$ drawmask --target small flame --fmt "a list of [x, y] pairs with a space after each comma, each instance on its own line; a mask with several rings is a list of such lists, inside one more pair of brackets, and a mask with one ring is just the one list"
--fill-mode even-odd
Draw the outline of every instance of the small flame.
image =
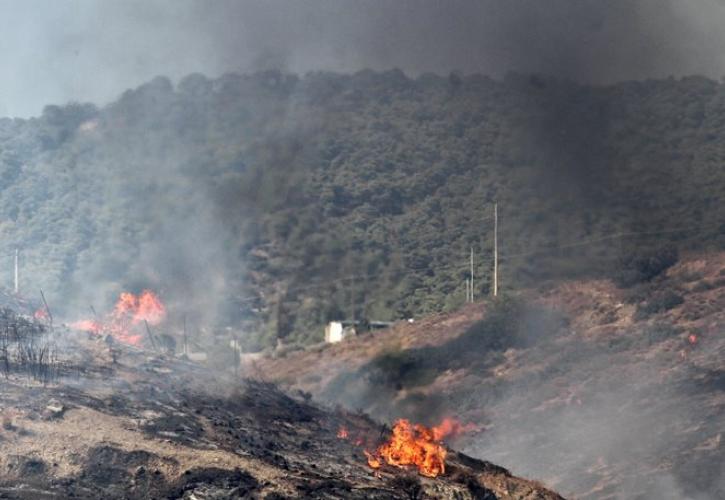
[[89, 332], [97, 335], [100, 334], [103, 329], [103, 326], [100, 322], [92, 320], [81, 320], [69, 324], [68, 326], [73, 329], [83, 331]]
[[341, 426], [338, 431], [337, 436], [338, 438], [342, 439], [346, 439], [349, 437], [349, 433], [346, 427], [345, 426]]
[[442, 443], [443, 438], [456, 435], [476, 429], [473, 424], [464, 425], [451, 418], [445, 418], [440, 425], [429, 428], [420, 424], [412, 424], [409, 420], [401, 419], [395, 423], [390, 440], [382, 445], [373, 453], [365, 451], [369, 466], [375, 469], [380, 468], [383, 462], [399, 467], [410, 466], [415, 466], [423, 476], [434, 477], [445, 473], [445, 459], [447, 452]]
[[462, 434], [477, 430], [478, 426], [472, 423], [467, 424], [463, 424], [454, 418], [446, 417], [439, 425], [432, 428], [432, 432], [434, 433], [434, 439], [440, 441], [448, 437], [453, 438]]
[[698, 337], [696, 334], [692, 333], [693, 334], [688, 335], [687, 339], [690, 345], [696, 345], [698, 341]]
[[41, 321], [46, 321], [49, 319], [49, 315], [45, 307], [41, 307], [35, 311], [33, 315], [36, 320]]
[[369, 466], [374, 469], [379, 469], [382, 465], [381, 461], [375, 456], [366, 450], [363, 450], [363, 451], [367, 458]]

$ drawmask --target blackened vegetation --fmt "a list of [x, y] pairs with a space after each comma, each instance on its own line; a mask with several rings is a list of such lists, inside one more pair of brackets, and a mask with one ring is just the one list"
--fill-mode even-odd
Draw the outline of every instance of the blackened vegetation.
[[143, 451], [127, 451], [111, 446], [101, 445], [91, 450], [84, 461], [82, 471], [75, 477], [46, 480], [44, 476], [50, 465], [39, 460], [21, 456], [12, 457], [12, 464], [17, 473], [25, 478], [25, 484], [16, 489], [0, 484], [0, 498], [69, 498], [92, 499], [96, 498], [129, 499], [155, 498], [162, 499], [203, 498], [226, 499], [249, 498], [251, 493], [258, 490], [259, 484], [254, 477], [238, 468], [230, 470], [213, 467], [199, 467], [186, 470], [176, 479], [168, 479], [155, 464], [172, 461]]
[[[665, 246], [652, 250], [640, 250], [629, 253], [620, 259], [619, 265], [613, 276], [616, 284], [620, 287], [626, 289], [624, 296], [625, 302], [638, 305], [635, 315], [635, 320], [644, 320], [654, 315], [668, 311], [682, 304], [684, 300], [681, 288], [675, 284], [667, 281], [665, 271], [674, 265], [678, 259], [678, 252], [674, 246]], [[698, 279], [692, 276], [692, 280]]]
[[175, 499], [188, 498], [188, 494], [209, 495], [202, 498], [243, 498], [257, 489], [258, 483], [254, 477], [238, 468], [231, 470], [227, 470], [214, 467], [202, 468], [193, 468], [186, 470], [175, 480], [168, 479], [159, 468], [149, 464], [174, 461], [142, 451], [133, 451], [129, 452], [110, 446], [100, 446], [90, 451], [83, 470], [77, 481], [67, 483], [67, 491], [75, 496], [86, 496], [89, 490], [96, 494], [114, 498], [160, 498]]
[[[68, 447], [79, 472], [70, 476], [55, 476], [56, 465], [48, 457], [19, 455], [10, 462], [11, 469], [0, 472], [0, 498], [238, 498], [403, 499], [426, 498], [453, 498], [497, 498], [484, 487], [482, 475], [494, 476], [501, 481], [516, 481], [506, 470], [450, 451], [447, 475], [433, 480], [412, 475], [415, 471], [386, 466], [374, 473], [368, 466], [362, 449], [373, 449], [389, 436], [390, 429], [357, 412], [329, 411], [309, 403], [307, 399], [284, 394], [271, 384], [258, 381], [233, 381], [186, 362], [129, 349], [115, 370], [84, 378], [79, 388], [61, 385], [28, 387], [10, 380], [0, 388], [2, 405], [16, 407], [30, 420], [43, 419], [50, 401], [71, 411], [86, 409], [123, 419], [151, 445], [133, 449], [116, 436], [120, 443], [103, 441], [79, 454], [69, 442]], [[223, 453], [228, 463], [184, 462], [182, 456], [164, 450], [169, 443], [177, 450], [185, 450], [187, 456], [202, 457], [206, 453]], [[350, 430], [351, 439], [339, 439], [336, 433], [342, 425]], [[60, 414], [51, 425], [64, 425], [68, 417]], [[270, 478], [259, 471], [275, 471]], [[162, 447], [153, 447], [152, 443], [168, 443]]]
[[42, 324], [19, 315], [10, 309], [0, 309], [0, 367], [6, 378], [12, 373], [25, 374], [42, 383], [47, 383], [56, 378], [59, 372], [59, 363], [56, 347], [49, 339], [46, 327]]

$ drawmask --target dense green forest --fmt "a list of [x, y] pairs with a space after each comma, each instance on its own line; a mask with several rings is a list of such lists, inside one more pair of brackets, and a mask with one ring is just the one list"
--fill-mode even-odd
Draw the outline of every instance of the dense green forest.
[[279, 337], [289, 344], [321, 341], [323, 323], [332, 318], [396, 319], [459, 307], [464, 301], [470, 248], [475, 252], [475, 290], [478, 297], [490, 292], [493, 202], [498, 202], [500, 221], [501, 284], [504, 290], [556, 278], [607, 275], [621, 258], [636, 249], [673, 244], [683, 249], [725, 246], [725, 84], [699, 77], [589, 86], [538, 76], [511, 75], [500, 81], [477, 75], [422, 76], [413, 79], [398, 71], [350, 74], [313, 73], [303, 77], [275, 72], [209, 78], [192, 74], [175, 85], [163, 76], [126, 93], [102, 109], [90, 104], [48, 105], [38, 119], [0, 119], [0, 280], [11, 286], [13, 249], [21, 248], [21, 292], [34, 297], [42, 287], [55, 309], [70, 318], [91, 307], [105, 307], [121, 289], [154, 288], [169, 303], [173, 319], [185, 314], [199, 325], [243, 331], [247, 350], [274, 345]]

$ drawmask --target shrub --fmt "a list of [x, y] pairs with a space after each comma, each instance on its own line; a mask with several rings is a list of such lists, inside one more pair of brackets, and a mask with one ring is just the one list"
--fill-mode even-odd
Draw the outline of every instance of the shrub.
[[642, 333], [649, 344], [657, 343], [679, 335], [682, 331], [682, 329], [671, 323], [667, 322], [660, 322], [662, 321], [647, 325], [642, 329]]
[[651, 251], [643, 251], [637, 252], [627, 255], [620, 259], [619, 268], [614, 276], [614, 280], [621, 288], [627, 288], [637, 284], [649, 281], [659, 275], [677, 262], [678, 258], [677, 250], [673, 246], [668, 246]]
[[716, 287], [714, 283], [711, 282], [706, 280], [703, 280], [698, 282], [693, 286], [692, 290], [695, 292], [703, 292], [714, 289]]
[[683, 303], [684, 299], [680, 294], [672, 290], [668, 289], [652, 297], [650, 300], [639, 306], [635, 315], [635, 319], [644, 319], [653, 314], [655, 314], [669, 310]]
[[396, 349], [385, 352], [373, 359], [367, 367], [368, 373], [368, 380], [374, 385], [380, 385], [397, 389], [405, 387], [414, 387], [427, 384], [433, 381], [437, 375], [437, 371], [433, 365], [435, 360], [427, 359], [421, 359], [420, 354], [417, 350], [402, 350]]
[[498, 355], [510, 347], [524, 347], [538, 343], [554, 336], [567, 324], [567, 319], [559, 312], [543, 307], [529, 304], [517, 298], [504, 296], [495, 301], [483, 319], [473, 324], [460, 336], [441, 346], [437, 354], [448, 367], [477, 367], [485, 369], [491, 355]]
[[639, 283], [626, 290], [623, 296], [624, 302], [628, 304], [638, 304], [647, 300], [653, 295], [656, 287], [651, 283]]

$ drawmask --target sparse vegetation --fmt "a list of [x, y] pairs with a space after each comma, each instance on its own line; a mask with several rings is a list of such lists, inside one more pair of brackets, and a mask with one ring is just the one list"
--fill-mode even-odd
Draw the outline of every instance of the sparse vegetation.
[[396, 349], [387, 351], [373, 359], [368, 368], [368, 379], [373, 386], [380, 387], [392, 387], [399, 390], [405, 387], [414, 387], [427, 384], [433, 381], [438, 373], [436, 367], [431, 365], [427, 359], [420, 358], [423, 353], [406, 350]]
[[615, 280], [619, 286], [625, 288], [650, 281], [657, 276], [676, 263], [678, 258], [678, 254], [675, 246], [666, 246], [650, 251], [637, 251], [622, 257], [620, 261], [620, 268], [615, 276]]
[[667, 311], [676, 307], [684, 302], [684, 297], [679, 293], [671, 289], [665, 289], [665, 290], [658, 292], [645, 302], [639, 305], [635, 314], [635, 319], [641, 320], [655, 314]]
[[484, 352], [488, 350], [503, 350], [509, 347], [523, 347], [544, 341], [561, 331], [567, 324], [567, 320], [560, 312], [540, 306], [529, 304], [522, 300], [511, 296], [504, 295], [493, 302], [484, 319], [474, 324], [456, 341], [460, 343], [456, 347], [462, 351], [470, 350], [476, 353]]
[[[372, 405], [383, 402], [391, 412], [390, 403], [399, 391], [412, 389], [429, 384], [446, 371], [464, 369], [471, 373], [483, 374], [500, 361], [505, 350], [513, 347], [520, 348], [542, 344], [562, 332], [569, 322], [561, 312], [531, 304], [513, 296], [503, 296], [490, 304], [484, 319], [471, 325], [464, 333], [439, 346], [431, 346], [413, 349], [391, 348], [377, 355], [355, 372], [343, 372], [325, 388], [326, 399], [343, 401], [351, 397], [355, 404]], [[425, 408], [432, 416], [437, 408], [445, 408], [444, 401], [437, 401], [435, 396], [426, 396], [422, 401], [418, 395], [413, 394], [397, 402], [398, 409], [408, 414], [416, 408]]]
[[715, 288], [717, 288], [716, 287], [715, 283], [708, 280], [703, 280], [699, 281], [693, 286], [692, 291], [697, 292], [703, 292], [711, 290]]
[[682, 329], [676, 325], [666, 321], [658, 321], [654, 323], [645, 325], [642, 331], [642, 335], [646, 340], [648, 344], [654, 344], [677, 336], [682, 333]]
[[57, 376], [59, 364], [55, 347], [48, 338], [46, 328], [41, 324], [18, 315], [10, 309], [0, 309], [0, 368], [6, 377], [13, 373], [25, 374], [40, 382], [47, 383], [53, 380]]

